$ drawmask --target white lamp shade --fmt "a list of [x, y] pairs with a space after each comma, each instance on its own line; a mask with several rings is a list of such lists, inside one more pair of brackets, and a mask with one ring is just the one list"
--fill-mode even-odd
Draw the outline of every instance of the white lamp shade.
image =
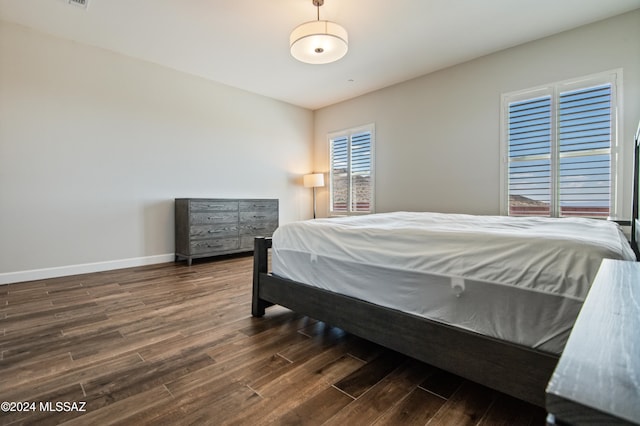
[[293, 57], [302, 62], [313, 64], [324, 64], [336, 61], [341, 58], [347, 53], [348, 47], [348, 35], [346, 30], [341, 26], [335, 23], [328, 21], [322, 21], [318, 20], [305, 23], [295, 28], [292, 32], [290, 38], [290, 50]]
[[316, 174], [311, 174], [305, 175], [303, 179], [304, 181], [304, 186], [307, 187], [323, 187], [324, 185], [324, 175], [321, 173], [314, 173]]

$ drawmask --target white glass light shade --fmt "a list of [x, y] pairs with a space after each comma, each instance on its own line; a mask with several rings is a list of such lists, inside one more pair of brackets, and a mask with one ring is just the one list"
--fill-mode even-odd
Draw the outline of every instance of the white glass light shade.
[[323, 187], [324, 185], [324, 175], [321, 173], [316, 173], [314, 174], [309, 174], [304, 176], [303, 178], [305, 187]]
[[328, 21], [322, 21], [318, 20], [305, 23], [295, 28], [292, 32], [290, 38], [290, 50], [293, 57], [302, 62], [313, 64], [324, 64], [336, 61], [341, 58], [347, 53], [348, 47], [348, 35], [346, 30], [341, 26], [335, 23]]

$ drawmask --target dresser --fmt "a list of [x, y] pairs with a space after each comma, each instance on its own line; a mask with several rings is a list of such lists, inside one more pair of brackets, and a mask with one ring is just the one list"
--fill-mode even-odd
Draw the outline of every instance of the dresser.
[[192, 198], [176, 198], [175, 203], [175, 252], [176, 260], [185, 259], [190, 266], [192, 259], [226, 254], [253, 251], [253, 237], [260, 236], [270, 237], [278, 226], [279, 212], [278, 199], [214, 199]]

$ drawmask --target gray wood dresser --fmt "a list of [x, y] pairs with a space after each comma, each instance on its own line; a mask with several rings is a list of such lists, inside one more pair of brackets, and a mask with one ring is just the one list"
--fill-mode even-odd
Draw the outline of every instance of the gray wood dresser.
[[279, 216], [279, 203], [277, 199], [214, 199], [192, 198], [176, 198], [175, 203], [175, 250], [176, 261], [184, 258], [190, 266], [192, 259], [226, 254], [252, 251], [254, 236], [271, 236], [278, 226]]
[[549, 413], [548, 424], [559, 425], [640, 425], [640, 262], [623, 261], [604, 259], [581, 310], [560, 359], [547, 388], [546, 408]]

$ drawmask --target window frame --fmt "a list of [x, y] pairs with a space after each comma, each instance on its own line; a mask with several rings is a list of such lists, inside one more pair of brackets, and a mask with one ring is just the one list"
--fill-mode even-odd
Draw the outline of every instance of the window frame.
[[500, 118], [500, 214], [509, 216], [509, 107], [510, 103], [546, 96], [551, 96], [551, 131], [552, 135], [551, 158], [551, 197], [550, 216], [543, 217], [560, 217], [560, 202], [559, 198], [560, 190], [558, 180], [559, 174], [558, 170], [560, 157], [559, 148], [559, 135], [558, 124], [559, 120], [558, 105], [561, 93], [606, 84], [611, 84], [611, 145], [610, 149], [611, 173], [609, 217], [617, 217], [622, 210], [622, 202], [619, 185], [623, 178], [623, 166], [620, 157], [621, 142], [620, 131], [623, 117], [621, 96], [622, 92], [622, 69], [615, 69], [609, 71], [547, 84], [527, 89], [505, 93], [501, 94]]
[[[328, 167], [329, 171], [328, 175], [329, 187], [328, 211], [330, 216], [342, 216], [363, 215], [375, 213], [375, 124], [372, 123], [342, 130], [330, 132], [327, 136], [328, 157], [329, 161]], [[349, 169], [351, 166], [351, 140], [352, 136], [364, 132], [370, 132], [370, 157], [371, 155], [370, 180], [371, 195], [369, 211], [352, 211], [351, 197], [352, 185], [351, 170], [348, 171], [348, 188], [347, 211], [335, 211], [333, 208], [333, 184], [334, 186], [333, 174], [332, 140], [345, 137], [348, 139], [349, 160]]]

